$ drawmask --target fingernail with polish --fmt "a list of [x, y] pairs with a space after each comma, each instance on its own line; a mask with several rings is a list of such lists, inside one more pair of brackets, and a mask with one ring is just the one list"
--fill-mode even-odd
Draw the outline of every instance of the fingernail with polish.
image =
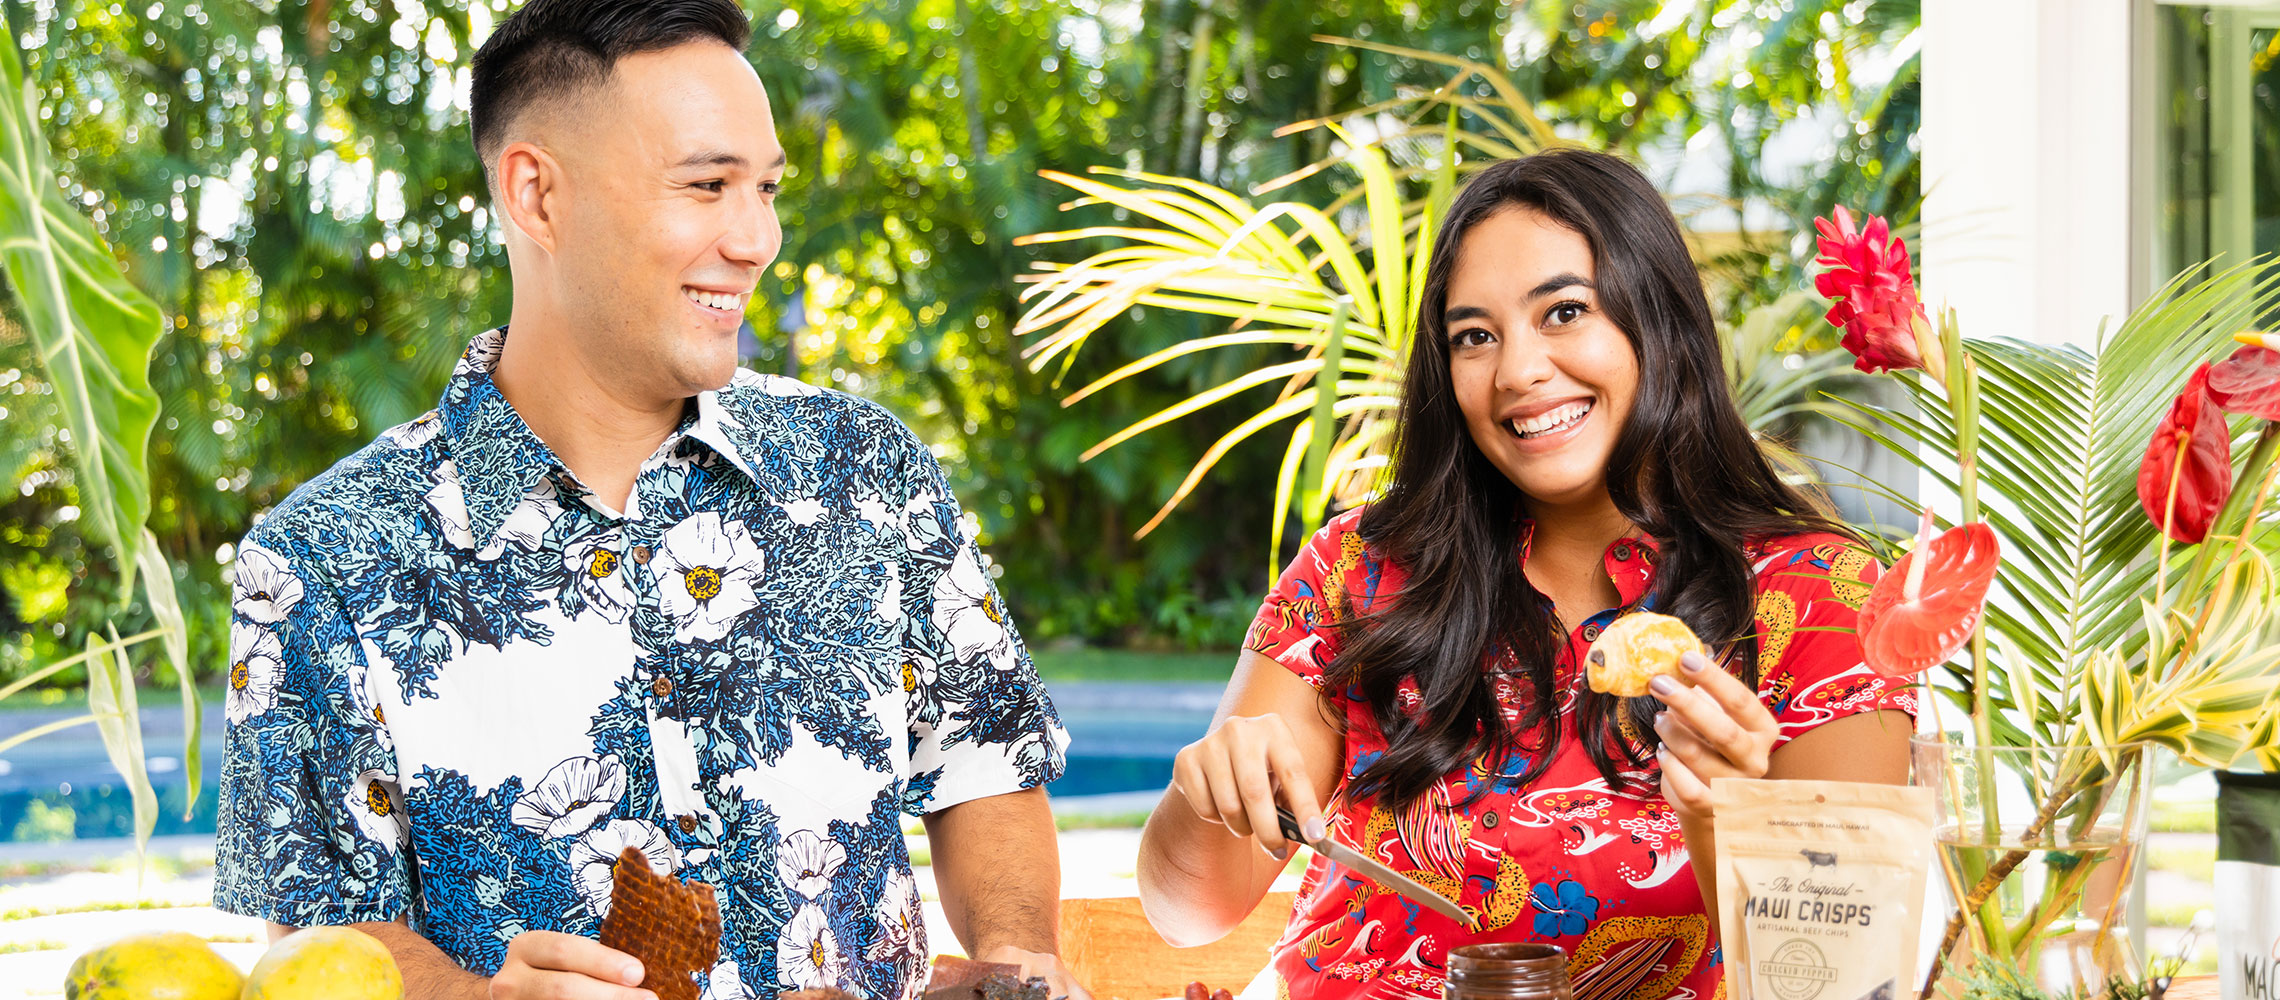
[[1698, 651], [1691, 651], [1682, 655], [1679, 662], [1682, 669], [1688, 672], [1699, 672], [1708, 668], [1712, 663], [1706, 655]]
[[1666, 675], [1658, 675], [1651, 679], [1649, 683], [1650, 690], [1656, 694], [1666, 696], [1676, 695], [1681, 689], [1681, 685], [1670, 677]]
[[1266, 852], [1280, 861], [1287, 862], [1292, 852], [1292, 847], [1287, 844], [1277, 850]]
[[1664, 728], [1670, 714], [1666, 711], [1664, 712], [1658, 712], [1653, 719], [1652, 726], [1659, 731]]
[[1325, 821], [1320, 817], [1315, 817], [1308, 820], [1302, 827], [1304, 838], [1310, 842], [1323, 840], [1327, 835], [1327, 827]]

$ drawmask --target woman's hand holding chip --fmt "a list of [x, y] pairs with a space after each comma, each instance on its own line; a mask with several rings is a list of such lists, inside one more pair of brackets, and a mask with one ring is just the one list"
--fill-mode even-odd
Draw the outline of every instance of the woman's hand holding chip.
[[1770, 753], [1779, 734], [1779, 725], [1753, 689], [1697, 651], [1681, 657], [1679, 677], [1658, 676], [1650, 684], [1650, 693], [1667, 707], [1656, 718], [1655, 729], [1663, 744], [1656, 754], [1662, 774], [1662, 792], [1683, 820], [1705, 822], [1712, 816], [1710, 782], [1722, 777], [1761, 778], [1768, 772]]

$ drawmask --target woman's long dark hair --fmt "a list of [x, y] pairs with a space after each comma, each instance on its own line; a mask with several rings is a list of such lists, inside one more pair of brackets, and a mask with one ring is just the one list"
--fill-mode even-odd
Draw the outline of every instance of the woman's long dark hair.
[[[1406, 584], [1383, 610], [1358, 621], [1328, 680], [1364, 699], [1390, 747], [1348, 786], [1353, 799], [1375, 795], [1398, 810], [1417, 800], [1447, 775], [1482, 761], [1495, 779], [1525, 784], [1544, 773], [1561, 735], [1554, 667], [1566, 643], [1551, 604], [1524, 576], [1519, 549], [1528, 500], [1474, 445], [1452, 388], [1444, 314], [1453, 266], [1468, 230], [1499, 211], [1526, 205], [1582, 235], [1592, 251], [1599, 308], [1630, 340], [1640, 376], [1634, 403], [1610, 456], [1605, 478], [1615, 507], [1658, 545], [1655, 610], [1681, 618], [1713, 648], [1729, 648], [1747, 683], [1756, 683], [1753, 572], [1744, 545], [1752, 540], [1818, 530], [1844, 532], [1814, 497], [1781, 480], [1734, 407], [1704, 287], [1664, 199], [1636, 169], [1616, 156], [1559, 149], [1498, 163], [1477, 173], [1456, 196], [1432, 249], [1402, 394], [1390, 487], [1362, 516], [1358, 529], [1365, 543], [1406, 572]], [[1626, 700], [1582, 690], [1577, 722], [1585, 750], [1611, 787], [1622, 788], [1621, 769], [1643, 766], [1646, 758], [1620, 737], [1624, 713], [1641, 739], [1653, 741], [1652, 718], [1661, 705], [1650, 696]], [[1507, 727], [1491, 682], [1499, 669], [1532, 683], [1533, 696], [1517, 727]], [[1397, 701], [1403, 679], [1415, 678], [1422, 707], [1405, 711]], [[1509, 755], [1525, 751], [1533, 758], [1520, 775], [1501, 775]]]

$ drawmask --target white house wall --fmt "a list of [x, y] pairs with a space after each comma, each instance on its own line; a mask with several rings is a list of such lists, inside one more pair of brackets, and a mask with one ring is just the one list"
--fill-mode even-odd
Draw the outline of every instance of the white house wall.
[[2133, 25], [2145, 0], [1923, 0], [1922, 151], [1925, 192], [1920, 260], [1927, 304], [1955, 306], [1968, 335], [2008, 335], [2041, 342], [2092, 344], [2102, 321], [2118, 323], [2132, 305], [2139, 236], [2133, 232], [2132, 133]]

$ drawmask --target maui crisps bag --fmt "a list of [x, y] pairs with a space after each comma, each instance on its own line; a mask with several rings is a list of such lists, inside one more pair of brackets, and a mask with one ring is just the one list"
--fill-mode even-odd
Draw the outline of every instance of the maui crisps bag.
[[2280, 1000], [2280, 774], [2217, 773], [2219, 792], [2217, 800], [2218, 844], [2215, 874], [2221, 996], [2227, 1000]]
[[1713, 784], [1719, 923], [1728, 995], [1734, 1000], [1899, 1000], [1911, 996], [1927, 878], [1933, 863], [1933, 790], [1902, 786], [1821, 781], [1718, 779]]

